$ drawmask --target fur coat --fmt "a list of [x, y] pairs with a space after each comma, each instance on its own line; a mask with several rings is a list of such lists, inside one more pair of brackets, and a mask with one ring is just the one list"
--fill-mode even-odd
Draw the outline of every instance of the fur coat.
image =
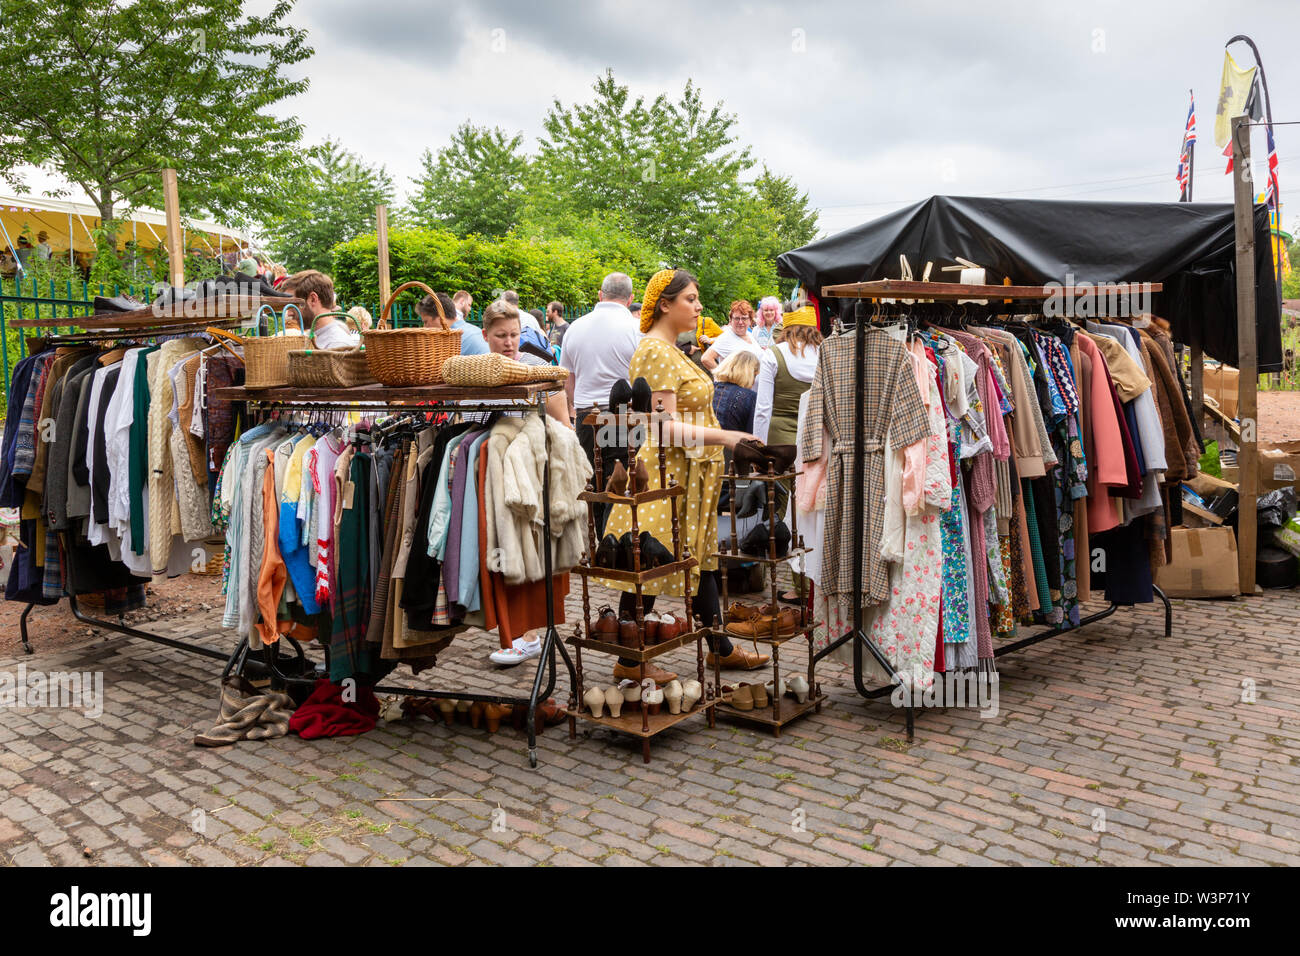
[[544, 524], [542, 497], [544, 470], [548, 459], [551, 467], [551, 505], [552, 571], [557, 574], [568, 570], [578, 563], [584, 548], [587, 509], [578, 498], [594, 472], [574, 433], [553, 420], [530, 415], [524, 418], [504, 418], [494, 426], [488, 442], [486, 509], [490, 569], [500, 571], [508, 584], [538, 581], [545, 577]]

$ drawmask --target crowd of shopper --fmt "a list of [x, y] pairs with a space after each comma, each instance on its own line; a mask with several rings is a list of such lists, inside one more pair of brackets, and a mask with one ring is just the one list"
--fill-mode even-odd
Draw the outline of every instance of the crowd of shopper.
[[[483, 309], [477, 323], [471, 322], [474, 298], [465, 290], [427, 295], [415, 307], [423, 324], [461, 330], [460, 352], [467, 355], [493, 353], [527, 364], [558, 364], [568, 371], [564, 391], [548, 400], [547, 414], [575, 432], [594, 469], [598, 443], [603, 473], [594, 478], [602, 490], [617, 472], [631, 473], [644, 462], [650, 490], [659, 485], [658, 442], [662, 439], [670, 473], [687, 491], [682, 499], [663, 499], [638, 507], [638, 527], [659, 541], [672, 541], [672, 503], [677, 500], [679, 531], [684, 547], [699, 560], [691, 581], [692, 614], [702, 622], [721, 621], [718, 551], [719, 502], [727, 458], [740, 442], [793, 445], [800, 398], [810, 386], [821, 340], [813, 309], [767, 296], [755, 306], [745, 299], [731, 302], [725, 328], [704, 315], [698, 281], [686, 270], [664, 270], [650, 278], [638, 303], [632, 278], [619, 272], [604, 277], [592, 310], [568, 322], [563, 303], [550, 300], [544, 310], [522, 308], [517, 291], [507, 290]], [[354, 348], [373, 319], [364, 308], [340, 314], [332, 279], [317, 270], [275, 277], [276, 288], [302, 299], [303, 322], [318, 348]], [[632, 402], [634, 387], [647, 408], [661, 409], [673, 417], [661, 434], [642, 436], [636, 461], [628, 462], [626, 434], [591, 424], [588, 416], [616, 411]], [[721, 633], [710, 639], [710, 653], [726, 668], [752, 668], [764, 665], [768, 657], [734, 645]], [[598, 536], [621, 536], [632, 527], [630, 506], [597, 505]], [[684, 595], [681, 576], [668, 576], [642, 585], [643, 613], [650, 613], [657, 595]], [[623, 591], [620, 618], [634, 614], [635, 594], [630, 585], [609, 582]], [[630, 659], [619, 663], [614, 676], [626, 677], [638, 669]], [[674, 675], [647, 665], [647, 675], [666, 682]], [[784, 509], [786, 494], [780, 490], [777, 507]]]

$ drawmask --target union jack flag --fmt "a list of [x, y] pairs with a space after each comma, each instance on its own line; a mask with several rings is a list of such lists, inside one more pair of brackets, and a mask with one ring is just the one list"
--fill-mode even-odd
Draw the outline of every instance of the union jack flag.
[[1190, 152], [1189, 147], [1196, 142], [1196, 138], [1194, 96], [1190, 102], [1176, 179], [1184, 195], [1188, 192], [1190, 172]]
[[1278, 162], [1272, 128], [1272, 126], [1266, 127], [1268, 152], [1267, 161], [1268, 170], [1267, 191], [1267, 205], [1271, 208], [1277, 208], [1279, 187], [1277, 174]]

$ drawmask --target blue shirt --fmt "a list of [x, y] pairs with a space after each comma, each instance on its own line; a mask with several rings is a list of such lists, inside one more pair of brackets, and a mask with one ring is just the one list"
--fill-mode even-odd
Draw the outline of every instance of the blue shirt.
[[468, 323], [465, 319], [461, 318], [452, 323], [449, 328], [462, 330], [460, 355], [469, 355], [488, 354], [490, 350], [487, 345], [483, 335], [481, 329]]

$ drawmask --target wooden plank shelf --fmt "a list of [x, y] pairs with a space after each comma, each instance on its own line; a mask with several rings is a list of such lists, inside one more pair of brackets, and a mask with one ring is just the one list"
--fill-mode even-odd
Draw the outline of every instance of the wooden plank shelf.
[[567, 643], [584, 649], [617, 656], [642, 663], [647, 662], [668, 652], [694, 642], [710, 633], [710, 629], [706, 628], [680, 635], [672, 640], [648, 646], [643, 649], [625, 646], [615, 643], [600, 641], [591, 638], [573, 637], [567, 639]]
[[665, 702], [660, 713], [647, 716], [649, 730], [643, 729], [643, 715], [639, 709], [631, 711], [625, 708], [619, 717], [615, 718], [607, 714], [597, 719], [586, 709], [571, 709], [567, 711], [569, 717], [581, 719], [617, 732], [628, 734], [647, 741], [652, 737], [687, 719], [699, 715], [707, 715], [714, 709], [718, 702], [714, 700], [705, 702], [701, 700], [689, 711], [674, 715], [669, 713]]
[[657, 488], [631, 495], [617, 495], [607, 492], [585, 491], [579, 494], [578, 499], [585, 502], [612, 504], [629, 506], [640, 505], [667, 498], [678, 497], [685, 494], [685, 490], [682, 486], [674, 484], [666, 488]]
[[213, 389], [210, 396], [223, 400], [287, 404], [370, 403], [382, 404], [401, 402], [428, 403], [518, 400], [532, 401], [538, 393], [557, 391], [563, 387], [560, 383], [546, 382], [488, 388], [479, 388], [439, 385], [392, 387], [374, 384], [342, 388], [283, 386], [259, 389], [236, 386]]
[[811, 624], [786, 634], [770, 635], [772, 634], [739, 635], [729, 631], [725, 627], [711, 629], [712, 633], [720, 636], [724, 635], [731, 641], [754, 641], [770, 645], [781, 645], [791, 640], [802, 637], [806, 638], [815, 631], [816, 625]]
[[1058, 296], [1076, 298], [1087, 295], [1102, 297], [1163, 291], [1162, 283], [1107, 283], [1077, 286], [1037, 286], [970, 284], [888, 279], [863, 282], [836, 284], [822, 287], [822, 297], [841, 298], [878, 298], [882, 297], [938, 300], [943, 301], [960, 299], [1015, 300], [1044, 300]]
[[754, 563], [769, 566], [776, 566], [787, 562], [795, 558], [811, 553], [814, 549], [806, 548], [791, 548], [786, 555], [774, 559], [767, 557], [752, 555], [743, 552], [731, 553], [714, 553], [712, 557], [734, 563]]
[[25, 328], [71, 327], [93, 331], [133, 330], [176, 324], [196, 325], [223, 322], [239, 322], [251, 316], [263, 306], [269, 305], [278, 310], [290, 305], [300, 308], [305, 305], [304, 300], [297, 298], [272, 299], [268, 298], [256, 299], [257, 304], [251, 308], [234, 308], [243, 300], [253, 298], [232, 294], [228, 296], [205, 299], [201, 308], [195, 303], [181, 303], [156, 310], [152, 305], [126, 312], [114, 313], [100, 313], [77, 317], [51, 317], [15, 320], [9, 323], [12, 327]]
[[724, 699], [717, 701], [716, 711], [718, 715], [762, 724], [770, 728], [775, 736], [779, 737], [782, 728], [810, 712], [819, 712], [827, 696], [823, 693], [815, 695], [810, 692], [808, 699], [802, 704], [788, 696], [780, 699], [778, 714], [777, 700], [772, 700], [766, 707], [743, 711], [736, 708]]
[[582, 576], [599, 578], [631, 584], [648, 582], [693, 568], [698, 565], [698, 560], [693, 557], [684, 560], [672, 562], [655, 568], [636, 572], [590, 566], [575, 566], [572, 571]]
[[724, 474], [723, 481], [727, 482], [733, 480], [737, 482], [748, 481], [759, 481], [770, 483], [794, 481], [798, 474], [802, 474], [801, 471], [791, 471], [773, 475], [758, 473], [746, 475], [740, 474]]

